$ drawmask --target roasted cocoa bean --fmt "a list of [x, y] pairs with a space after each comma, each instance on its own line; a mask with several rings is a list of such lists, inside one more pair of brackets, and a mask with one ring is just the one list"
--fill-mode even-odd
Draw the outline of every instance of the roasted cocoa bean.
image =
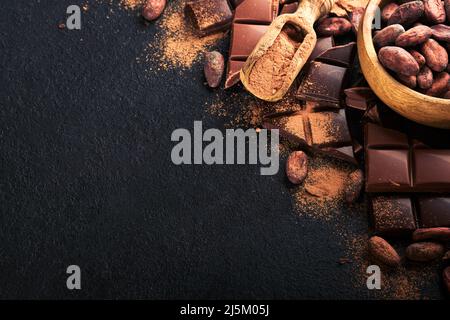
[[291, 183], [296, 184], [301, 184], [307, 176], [308, 168], [308, 158], [306, 154], [302, 151], [293, 151], [289, 156], [286, 165], [286, 173], [287, 177]]
[[397, 77], [401, 83], [402, 83], [412, 89], [416, 88], [417, 84], [417, 77], [415, 76], [406, 76], [399, 74], [398, 73]]
[[397, 252], [387, 241], [380, 237], [375, 236], [371, 238], [370, 237], [368, 245], [369, 252], [374, 259], [388, 266], [394, 267], [398, 267], [401, 263], [400, 257]]
[[413, 241], [433, 240], [442, 241], [449, 241], [450, 239], [450, 228], [442, 227], [438, 227], [440, 228], [426, 228], [418, 229], [414, 231], [412, 237]]
[[433, 74], [430, 68], [426, 66], [423, 66], [419, 72], [419, 74], [417, 76], [417, 83], [419, 87], [420, 88], [425, 90], [430, 89], [433, 83]]
[[326, 18], [320, 21], [318, 25], [317, 30], [319, 36], [338, 36], [343, 35], [349, 32], [352, 28], [352, 24], [347, 19], [343, 18], [335, 17], [331, 17], [333, 18]]
[[425, 57], [422, 54], [415, 50], [409, 50], [407, 51], [411, 54], [418, 64], [421, 69], [426, 63]]
[[429, 242], [417, 242], [419, 243], [414, 243], [408, 246], [406, 250], [406, 257], [410, 260], [420, 262], [425, 262], [434, 260], [443, 256], [445, 249], [443, 245], [439, 243]]
[[446, 42], [450, 42], [450, 26], [448, 26], [443, 24], [439, 24], [431, 27], [432, 31], [432, 35], [435, 40], [440, 41]]
[[424, 13], [428, 21], [432, 24], [437, 24], [445, 22], [446, 18], [446, 15], [444, 7], [442, 0], [423, 0], [424, 6]]
[[143, 7], [142, 14], [142, 15], [146, 20], [151, 21], [157, 19], [162, 13], [163, 12], [166, 5], [166, 0], [147, 0]]
[[432, 29], [427, 26], [416, 26], [399, 35], [395, 42], [396, 45], [402, 47], [409, 47], [416, 46], [423, 43], [429, 39], [431, 37], [433, 33]]
[[448, 64], [448, 54], [445, 48], [441, 46], [438, 42], [433, 39], [428, 39], [421, 47], [421, 52], [426, 59], [426, 63], [433, 71], [440, 72], [445, 70]]
[[396, 24], [389, 26], [377, 32], [378, 33], [374, 36], [373, 41], [376, 47], [380, 48], [386, 46], [394, 44], [399, 36], [403, 34], [406, 30], [399, 24]]
[[415, 59], [403, 48], [390, 46], [387, 46], [380, 49], [378, 56], [381, 63], [387, 68], [395, 72], [404, 76], [414, 76], [418, 74], [419, 70], [419, 66]]
[[225, 64], [223, 55], [220, 52], [215, 51], [211, 52], [206, 52], [205, 57], [204, 73], [208, 84], [211, 88], [215, 88], [219, 86], [224, 72]]
[[400, 24], [406, 27], [412, 25], [424, 15], [424, 5], [422, 1], [410, 1], [399, 6], [390, 17], [388, 20], [388, 25], [396, 24]]
[[450, 75], [446, 72], [441, 72], [436, 76], [432, 85], [431, 88], [426, 91], [426, 94], [431, 96], [438, 97], [444, 95], [450, 88]]
[[393, 2], [384, 6], [381, 15], [382, 22], [386, 23], [395, 11], [399, 6], [399, 5]]

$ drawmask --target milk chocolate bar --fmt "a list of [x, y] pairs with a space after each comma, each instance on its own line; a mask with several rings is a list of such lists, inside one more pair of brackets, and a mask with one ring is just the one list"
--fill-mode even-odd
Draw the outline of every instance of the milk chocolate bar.
[[232, 25], [232, 31], [229, 56], [225, 85], [225, 89], [229, 88], [241, 81], [239, 75], [240, 70], [260, 39], [265, 33], [273, 20], [278, 14], [280, 4], [279, 0], [243, 0], [237, 5]]
[[221, 31], [227, 29], [231, 24], [233, 16], [228, 0], [196, 0], [187, 2], [185, 7], [186, 15], [191, 18], [200, 36], [205, 36], [215, 32]]
[[400, 132], [369, 123], [365, 128], [366, 172], [366, 192], [404, 193], [427, 192], [439, 193], [450, 192], [450, 149], [433, 149], [428, 147], [423, 143], [409, 138], [404, 134]]

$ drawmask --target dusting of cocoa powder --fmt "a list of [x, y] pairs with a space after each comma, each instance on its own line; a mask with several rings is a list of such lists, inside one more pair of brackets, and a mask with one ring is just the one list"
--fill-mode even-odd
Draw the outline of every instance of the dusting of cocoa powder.
[[288, 34], [284, 31], [282, 31], [272, 45], [254, 65], [249, 75], [249, 82], [254, 91], [255, 94], [261, 96], [269, 96], [275, 94], [282, 86], [286, 78], [286, 76], [291, 70], [292, 59], [299, 45], [299, 43], [290, 38]]
[[226, 32], [218, 33], [203, 37], [199, 36], [194, 29], [192, 21], [186, 17], [184, 9], [186, 0], [182, 0], [174, 2], [170, 2], [161, 18], [157, 23], [158, 29], [154, 39], [149, 43], [146, 51], [144, 61], [152, 62], [157, 58], [160, 68], [164, 70], [176, 68], [188, 69], [198, 60], [203, 52], [208, 51], [226, 36]]

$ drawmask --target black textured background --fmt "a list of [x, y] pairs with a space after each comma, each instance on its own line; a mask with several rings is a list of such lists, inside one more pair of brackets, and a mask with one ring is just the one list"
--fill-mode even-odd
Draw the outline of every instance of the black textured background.
[[[3, 0], [0, 9], [0, 160], [0, 298], [140, 298], [163, 299], [228, 298], [327, 298], [331, 299], [370, 298], [370, 294], [348, 265], [341, 266], [336, 262], [346, 254], [343, 239], [334, 232], [334, 224], [298, 216], [294, 211], [283, 173], [273, 177], [261, 177], [257, 166], [173, 166], [170, 160], [170, 134], [176, 127], [192, 128], [194, 120], [203, 120], [205, 127], [224, 127], [222, 121], [205, 113], [204, 104], [214, 96], [204, 85], [199, 64], [181, 74], [176, 70], [149, 75], [136, 60], [157, 31], [154, 25], [144, 26], [136, 13], [105, 4], [91, 3], [88, 12], [82, 14], [82, 31], [58, 30], [57, 25], [65, 20], [67, 6], [81, 1], [52, 0], [30, 1]], [[73, 263], [82, 268], [82, 291], [66, 290], [66, 267]], [[366, 215], [362, 212], [338, 217], [352, 230], [366, 231]], [[429, 297], [439, 297], [437, 286], [433, 284]]]

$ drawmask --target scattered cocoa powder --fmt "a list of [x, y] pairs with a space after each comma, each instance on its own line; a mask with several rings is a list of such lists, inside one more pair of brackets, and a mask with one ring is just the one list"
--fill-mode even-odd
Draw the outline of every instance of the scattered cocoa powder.
[[218, 33], [203, 37], [199, 36], [194, 29], [191, 21], [185, 16], [184, 7], [186, 0], [175, 1], [169, 2], [166, 9], [161, 18], [157, 23], [158, 29], [155, 38], [150, 41], [146, 50], [144, 60], [148, 62], [153, 62], [156, 58], [159, 62], [160, 69], [164, 70], [177, 68], [186, 69], [190, 68], [194, 62], [198, 61], [202, 53], [210, 49], [218, 44], [220, 40], [224, 38], [227, 33], [225, 32]]

